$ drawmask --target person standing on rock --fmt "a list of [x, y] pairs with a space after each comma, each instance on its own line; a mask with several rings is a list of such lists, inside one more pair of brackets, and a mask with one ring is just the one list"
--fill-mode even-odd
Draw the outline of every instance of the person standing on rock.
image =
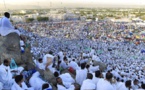
[[4, 15], [5, 16], [0, 19], [0, 34], [3, 36], [5, 36], [11, 33], [17, 33], [20, 37], [20, 33], [17, 29], [16, 31], [17, 27], [14, 27], [11, 23], [9, 19], [10, 18], [10, 14], [7, 12], [5, 12]]

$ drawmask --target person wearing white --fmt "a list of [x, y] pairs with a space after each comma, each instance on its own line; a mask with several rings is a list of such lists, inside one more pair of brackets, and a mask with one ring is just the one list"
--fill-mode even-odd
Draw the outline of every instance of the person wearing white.
[[38, 68], [42, 70], [45, 70], [45, 64], [44, 66], [43, 61], [40, 57], [37, 62], [35, 59], [35, 63]]
[[45, 83], [41, 86], [43, 87], [39, 90], [52, 90], [52, 87], [49, 85], [51, 84]]
[[90, 65], [89, 70], [90, 73], [92, 73], [98, 70], [99, 70], [99, 66], [96, 66]]
[[81, 70], [76, 70], [76, 79], [75, 77], [76, 82], [80, 85], [82, 85], [83, 81], [86, 79], [87, 75], [87, 69], [85, 68], [85, 64], [83, 64], [85, 63], [81, 64]]
[[97, 61], [101, 61], [99, 57], [96, 55], [92, 55], [92, 60]]
[[62, 82], [74, 83], [75, 83], [75, 81], [71, 76], [69, 73], [64, 73], [66, 74], [61, 74], [59, 77], [64, 81]]
[[139, 88], [138, 82], [139, 83], [137, 79], [136, 78], [133, 82], [132, 89], [135, 90]]
[[5, 59], [3, 63], [3, 64], [0, 65], [0, 81], [3, 85], [4, 90], [5, 89], [9, 89], [12, 85], [14, 82], [14, 80], [9, 66], [9, 61]]
[[43, 63], [45, 67], [45, 70], [48, 69], [52, 72], [54, 72], [56, 70], [52, 67], [53, 63], [54, 56], [50, 54], [46, 54], [43, 58]]
[[65, 73], [60, 75], [59, 74], [58, 72], [54, 72], [54, 75], [56, 78], [59, 77], [63, 80], [61, 81], [65, 84], [66, 82], [68, 86], [69, 84], [68, 88], [71, 84], [75, 83], [75, 81], [71, 76], [69, 73]]
[[87, 79], [83, 81], [83, 83], [81, 87], [81, 90], [96, 90], [96, 86], [92, 80], [93, 76], [91, 73], [88, 73], [87, 75]]
[[[56, 79], [57, 83], [57, 90], [75, 90], [75, 86], [73, 85], [65, 85], [68, 83], [63, 83], [61, 78], [59, 77]], [[68, 86], [69, 86], [69, 87], [68, 88]]]
[[138, 90], [145, 90], [145, 86], [144, 81], [141, 85], [141, 88], [139, 89], [135, 89]]
[[121, 84], [120, 88], [116, 89], [119, 90], [132, 90], [131, 87], [131, 80], [126, 81], [122, 86]]
[[106, 74], [106, 79], [101, 79], [98, 81], [97, 88], [96, 90], [115, 90], [115, 89], [112, 85], [111, 83], [113, 75], [111, 75], [113, 74], [109, 72], [107, 73]]
[[32, 88], [28, 88], [23, 79], [23, 76], [21, 75], [17, 75], [15, 78], [15, 83], [12, 85], [11, 90], [35, 90]]
[[10, 17], [10, 15], [7, 11], [6, 13], [5, 11], [4, 16], [5, 17], [1, 18], [0, 25], [0, 34], [3, 36], [5, 36], [9, 34], [14, 32], [18, 34], [20, 37], [20, 32], [17, 30], [15, 30], [15, 27], [13, 27], [9, 19]]
[[60, 61], [63, 61], [64, 55], [62, 51], [61, 50], [58, 54], [59, 58], [60, 56]]
[[20, 40], [20, 45], [21, 47], [25, 46], [25, 44], [23, 40]]
[[3, 88], [3, 85], [0, 81], [0, 90], [4, 89]]
[[68, 60], [66, 56], [65, 58], [64, 56], [63, 61], [61, 61], [60, 65], [63, 69], [67, 69], [68, 67]]
[[[40, 76], [40, 73], [39, 72], [35, 72], [32, 76], [29, 81], [30, 85], [30, 86], [34, 88], [34, 90], [41, 90], [42, 89], [42, 85], [46, 83], [46, 82], [42, 80], [39, 76]], [[49, 84], [50, 88], [52, 87], [50, 86]]]
[[89, 54], [91, 56], [95, 54], [95, 50], [92, 48]]
[[122, 82], [119, 82], [119, 81], [115, 83], [116, 89], [117, 90], [122, 90], [120, 89], [126, 85]]
[[75, 59], [74, 59], [71, 61], [70, 62], [68, 66], [73, 68], [75, 70], [79, 70], [80, 69], [78, 65], [75, 61]]
[[20, 43], [21, 51], [26, 51], [24, 50], [25, 44], [23, 40], [20, 40]]
[[99, 81], [103, 76], [101, 72], [102, 71], [97, 70], [99, 71], [95, 71], [95, 73], [93, 73], [93, 79], [92, 80], [97, 87], [98, 80]]

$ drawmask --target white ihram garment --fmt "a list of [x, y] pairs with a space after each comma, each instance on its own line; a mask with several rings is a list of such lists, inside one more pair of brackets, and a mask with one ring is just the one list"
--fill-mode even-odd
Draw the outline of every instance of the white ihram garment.
[[1, 17], [0, 24], [0, 34], [3, 36], [5, 36], [9, 34], [15, 32], [13, 33], [17, 33], [20, 37], [20, 32], [17, 30], [15, 30], [10, 21], [7, 17], [3, 17], [2, 19]]

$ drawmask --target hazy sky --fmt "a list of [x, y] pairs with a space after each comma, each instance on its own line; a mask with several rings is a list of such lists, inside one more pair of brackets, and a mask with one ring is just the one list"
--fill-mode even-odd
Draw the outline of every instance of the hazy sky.
[[[145, 6], [145, 0], [0, 0], [0, 9], [6, 8], [7, 9], [20, 9], [24, 8], [22, 9], [31, 8], [45, 8], [54, 7], [58, 8], [67, 7], [92, 7], [90, 8], [95, 7], [100, 7], [98, 6], [105, 7], [120, 7], [118, 6], [125, 7], [125, 6], [128, 7], [134, 5], [138, 5], [139, 7], [141, 6]], [[4, 1], [6, 5], [4, 7]], [[136, 6], [132, 6], [135, 8], [136, 8]]]
[[1, 0], [0, 1], [2, 4], [3, 2], [4, 1], [7, 3], [15, 4], [19, 4], [32, 3], [32, 4], [40, 2], [38, 3], [46, 3], [53, 2], [51, 3], [55, 2], [70, 3], [95, 3], [110, 4], [119, 4], [128, 5], [126, 4], [133, 5], [145, 5], [145, 0]]

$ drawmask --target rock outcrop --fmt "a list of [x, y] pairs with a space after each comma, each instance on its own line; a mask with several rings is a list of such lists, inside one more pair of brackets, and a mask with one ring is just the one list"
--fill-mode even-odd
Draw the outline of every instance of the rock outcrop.
[[50, 70], [44, 70], [46, 71], [42, 70], [38, 69], [38, 70], [40, 74], [43, 78], [44, 80], [49, 81], [49, 82], [51, 85], [53, 89], [53, 90], [57, 90], [56, 87], [57, 84], [56, 79], [53, 74]]
[[99, 68], [101, 71], [105, 71], [107, 67], [108, 66], [104, 65], [106, 64], [98, 61], [95, 61], [93, 62], [94, 66], [99, 66]]
[[33, 64], [32, 58], [32, 54], [30, 52], [30, 47], [26, 47], [25, 49], [25, 53], [22, 54], [21, 52], [20, 45], [20, 37], [15, 33], [10, 33], [9, 35], [5, 36], [0, 36], [0, 64], [2, 63], [4, 59], [9, 59], [13, 58], [15, 61], [17, 65], [21, 65], [25, 67], [26, 69], [30, 69], [34, 67]]

